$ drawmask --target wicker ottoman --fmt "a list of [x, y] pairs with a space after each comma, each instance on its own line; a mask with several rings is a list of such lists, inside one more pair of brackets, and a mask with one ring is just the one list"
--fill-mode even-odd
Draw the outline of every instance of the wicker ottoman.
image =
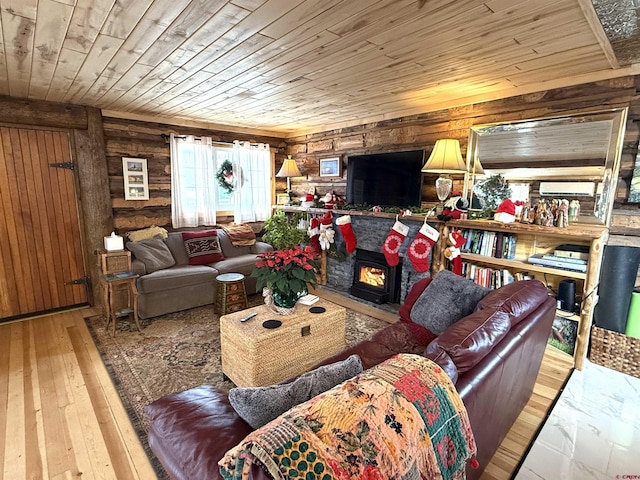
[[[311, 306], [298, 305], [293, 315], [283, 316], [274, 313], [263, 305], [220, 317], [222, 371], [239, 387], [270, 385], [305, 372], [322, 360], [336, 354], [345, 349], [345, 308], [322, 299]], [[282, 325], [274, 329], [265, 328], [262, 323], [268, 320], [280, 320]], [[314, 307], [322, 307], [326, 310], [321, 313], [310, 313]], [[242, 323], [241, 319], [254, 312], [256, 316]]]

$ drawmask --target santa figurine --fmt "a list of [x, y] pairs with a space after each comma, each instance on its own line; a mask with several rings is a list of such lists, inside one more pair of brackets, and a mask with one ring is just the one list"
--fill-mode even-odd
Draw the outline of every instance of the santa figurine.
[[324, 203], [324, 208], [327, 209], [333, 209], [335, 205], [335, 202], [336, 198], [334, 193], [332, 192], [327, 192], [323, 199], [322, 200]]
[[494, 216], [494, 220], [504, 223], [514, 223], [516, 216], [515, 214], [516, 210], [514, 202], [512, 200], [507, 198], [508, 199], [503, 200], [497, 208]]

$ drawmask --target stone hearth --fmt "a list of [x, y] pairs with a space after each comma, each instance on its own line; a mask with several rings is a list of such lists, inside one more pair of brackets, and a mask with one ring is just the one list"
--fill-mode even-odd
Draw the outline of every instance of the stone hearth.
[[[357, 248], [374, 251], [382, 252], [382, 246], [396, 219], [361, 215], [351, 215], [352, 227], [357, 240]], [[419, 231], [423, 221], [424, 217], [420, 216], [413, 219], [406, 217], [399, 219], [402, 223], [408, 226], [410, 230], [400, 250], [400, 260], [402, 264], [400, 303], [402, 303], [411, 286], [420, 279], [430, 276], [429, 272], [419, 273], [415, 271], [406, 253], [409, 246]], [[340, 261], [332, 257], [327, 258], [327, 287], [344, 295], [359, 300], [349, 294], [349, 290], [353, 281], [354, 263], [355, 254], [347, 255], [346, 261]], [[338, 248], [344, 248], [343, 241], [338, 228], [334, 223]]]

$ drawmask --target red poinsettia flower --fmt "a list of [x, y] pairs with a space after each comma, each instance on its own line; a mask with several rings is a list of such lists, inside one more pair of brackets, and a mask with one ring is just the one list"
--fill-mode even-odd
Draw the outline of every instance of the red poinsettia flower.
[[266, 252], [260, 254], [251, 276], [258, 278], [257, 289], [266, 286], [277, 289], [282, 292], [303, 292], [308, 290], [308, 285], [316, 285], [316, 274], [319, 268], [316, 254], [312, 247], [303, 247], [297, 246], [293, 248]]

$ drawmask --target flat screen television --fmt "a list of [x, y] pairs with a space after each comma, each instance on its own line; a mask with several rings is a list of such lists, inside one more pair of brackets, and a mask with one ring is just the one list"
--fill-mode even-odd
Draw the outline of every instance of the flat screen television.
[[420, 206], [421, 202], [422, 175], [421, 171], [424, 161], [424, 150], [419, 150], [349, 156], [347, 163], [347, 184], [346, 199], [348, 203], [399, 207]]

